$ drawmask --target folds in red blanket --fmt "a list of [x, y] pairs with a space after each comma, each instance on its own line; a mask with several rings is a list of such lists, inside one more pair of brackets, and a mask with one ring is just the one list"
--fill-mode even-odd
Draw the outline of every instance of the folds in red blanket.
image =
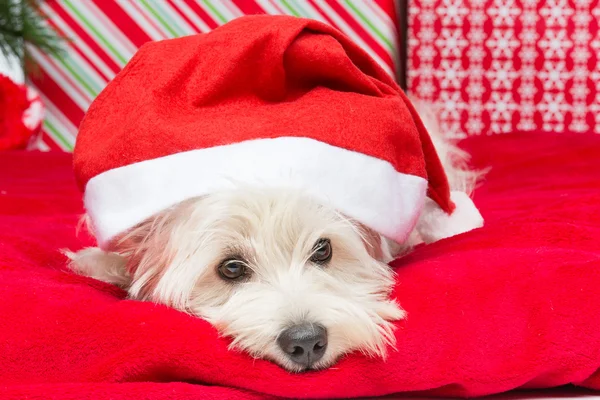
[[83, 209], [72, 176], [68, 154], [6, 153], [0, 155], [0, 390], [0, 397], [147, 398], [260, 398], [264, 395], [321, 398], [380, 395], [403, 392], [468, 396], [494, 393], [519, 387], [532, 388], [556, 386], [571, 383], [600, 390], [600, 244], [600, 137], [584, 135], [515, 135], [469, 139], [463, 145], [474, 154], [475, 165], [493, 167], [474, 198], [486, 219], [486, 227], [421, 248], [394, 264], [398, 281], [395, 293], [409, 317], [397, 325], [397, 347], [385, 361], [354, 354], [347, 356], [330, 370], [292, 375], [271, 363], [228, 350], [228, 340], [220, 337], [207, 322], [158, 305], [127, 300], [121, 289], [68, 273], [58, 248], [78, 248], [91, 242], [90, 237], [75, 237], [75, 227]]

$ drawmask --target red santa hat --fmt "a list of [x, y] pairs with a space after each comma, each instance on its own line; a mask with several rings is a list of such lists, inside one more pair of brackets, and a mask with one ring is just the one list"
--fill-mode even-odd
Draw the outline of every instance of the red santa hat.
[[413, 107], [392, 78], [358, 46], [333, 27], [311, 20], [280, 16], [252, 16], [237, 19], [209, 33], [145, 44], [91, 105], [81, 125], [74, 153], [74, 164], [77, 180], [84, 193], [84, 202], [101, 246], [157, 213], [184, 200], [232, 187], [236, 182], [273, 187], [299, 188], [396, 242], [404, 242], [421, 215], [427, 195], [435, 206], [426, 208], [429, 214], [420, 220], [439, 238], [463, 232], [482, 225], [479, 214], [468, 196], [452, 199], [447, 180], [429, 136]]

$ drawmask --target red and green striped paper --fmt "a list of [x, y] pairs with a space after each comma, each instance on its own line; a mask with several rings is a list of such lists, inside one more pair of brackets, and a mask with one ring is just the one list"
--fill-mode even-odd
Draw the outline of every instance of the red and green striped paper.
[[112, 78], [117, 74], [144, 42], [182, 36], [209, 31], [231, 20], [246, 14], [286, 14], [313, 18], [333, 25], [353, 39], [390, 73], [394, 75], [397, 44], [394, 1], [390, 0], [50, 0], [43, 3], [42, 10], [48, 17], [49, 24], [68, 39], [65, 55], [61, 59], [50, 57], [32, 48], [33, 55], [40, 67], [39, 74], [30, 78], [30, 83], [40, 94], [47, 108], [47, 114], [43, 128], [43, 134], [38, 146], [41, 150], [54, 149], [72, 151], [80, 121], [92, 101]]

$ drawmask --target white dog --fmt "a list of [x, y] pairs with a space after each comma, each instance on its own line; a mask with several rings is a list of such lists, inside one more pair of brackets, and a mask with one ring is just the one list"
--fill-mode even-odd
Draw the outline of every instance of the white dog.
[[[116, 240], [109, 253], [95, 247], [68, 254], [72, 260], [71, 268], [78, 273], [123, 287], [133, 299], [157, 302], [198, 316], [210, 322], [224, 335], [233, 338], [232, 346], [246, 351], [254, 357], [270, 359], [291, 372], [330, 367], [343, 355], [354, 351], [384, 357], [389, 346], [394, 346], [393, 322], [404, 317], [405, 313], [390, 295], [394, 284], [394, 273], [387, 263], [422, 241], [428, 242], [427, 233], [419, 230], [419, 223], [407, 242], [400, 245], [384, 238], [325, 204], [321, 204], [301, 192], [241, 186], [235, 189], [185, 201], [140, 224]], [[453, 190], [469, 191], [476, 175], [464, 168], [465, 154], [442, 138], [433, 120], [421, 107], [421, 114], [429, 130]]]

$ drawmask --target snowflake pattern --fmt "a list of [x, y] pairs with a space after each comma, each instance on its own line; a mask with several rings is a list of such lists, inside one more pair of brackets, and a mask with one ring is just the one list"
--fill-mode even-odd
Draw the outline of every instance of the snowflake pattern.
[[485, 44], [490, 48], [492, 53], [492, 57], [497, 58], [510, 57], [519, 45], [519, 41], [514, 37], [514, 32], [507, 30], [494, 30], [490, 39], [487, 40]]
[[544, 69], [539, 72], [539, 76], [542, 81], [545, 90], [557, 89], [558, 90], [564, 90], [566, 81], [571, 77], [571, 73], [566, 70], [565, 61], [556, 61], [547, 60], [544, 65]]
[[545, 131], [600, 132], [600, 0], [413, 0], [410, 7], [409, 24], [409, 43], [415, 43], [409, 50], [409, 90], [414, 96], [432, 104], [433, 109], [439, 110], [440, 126], [452, 137], [520, 131]]
[[569, 7], [566, 0], [548, 0], [544, 2], [544, 3], [539, 12], [544, 19], [546, 26], [553, 26], [566, 27], [568, 19], [573, 13], [573, 9]]
[[504, 24], [507, 26], [513, 26], [515, 22], [515, 18], [519, 15], [519, 11], [516, 5], [514, 0], [494, 0], [493, 5], [488, 10], [488, 15], [493, 18], [496, 24]]
[[442, 0], [442, 4], [438, 7], [436, 9], [437, 14], [439, 15], [444, 25], [455, 24], [460, 24], [463, 18], [467, 15], [468, 11], [463, 2], [463, 0]]
[[440, 47], [440, 50], [442, 57], [459, 57], [464, 49], [468, 45], [468, 41], [463, 37], [462, 32], [458, 31], [459, 30], [442, 29], [441, 34], [435, 41], [435, 44]]
[[490, 69], [484, 72], [491, 84], [491, 88], [494, 90], [503, 89], [511, 89], [512, 84], [518, 75], [511, 61], [493, 60]]
[[545, 58], [549, 58], [556, 57], [564, 59], [566, 54], [566, 50], [572, 48], [573, 43], [567, 36], [566, 30], [557, 30], [547, 29], [545, 35], [539, 42], [539, 46], [544, 52]]
[[436, 70], [434, 74], [439, 81], [441, 89], [454, 88], [460, 88], [462, 79], [466, 76], [466, 72], [461, 65], [460, 60], [449, 60], [445, 59], [441, 61], [440, 69]]

